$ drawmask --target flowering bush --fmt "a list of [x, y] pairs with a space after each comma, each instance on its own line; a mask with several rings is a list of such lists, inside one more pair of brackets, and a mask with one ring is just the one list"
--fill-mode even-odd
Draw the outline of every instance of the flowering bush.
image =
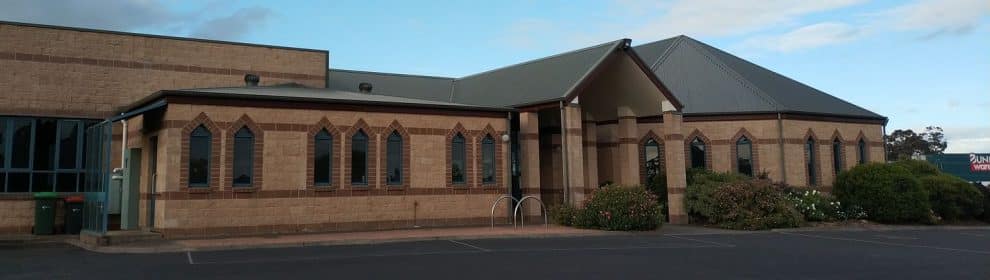
[[788, 194], [796, 209], [801, 212], [807, 221], [839, 221], [851, 219], [861, 219], [866, 217], [866, 213], [860, 208], [853, 206], [848, 207], [837, 201], [832, 197], [816, 190], [796, 190]]
[[713, 212], [710, 221], [724, 228], [750, 230], [759, 230], [776, 228], [797, 227], [803, 223], [803, 216], [794, 206], [781, 189], [766, 180], [749, 180], [731, 183], [718, 189], [712, 196], [714, 203], [712, 208]]
[[722, 187], [731, 183], [746, 181], [751, 179], [742, 175], [730, 173], [719, 173], [701, 169], [690, 169], [688, 172], [687, 186], [685, 199], [686, 207], [692, 221], [699, 222], [711, 222], [714, 215], [714, 204], [713, 195]]
[[559, 205], [550, 207], [549, 211], [549, 215], [552, 221], [553, 222], [565, 226], [572, 226], [577, 218], [578, 213], [579, 215], [579, 210], [570, 205], [564, 204]]
[[662, 206], [657, 201], [657, 197], [642, 187], [636, 186], [625, 187], [621, 186], [607, 186], [596, 191], [587, 199], [583, 208], [577, 211], [574, 221], [575, 226], [583, 228], [593, 228], [607, 230], [653, 230], [659, 227], [664, 217], [661, 211]]

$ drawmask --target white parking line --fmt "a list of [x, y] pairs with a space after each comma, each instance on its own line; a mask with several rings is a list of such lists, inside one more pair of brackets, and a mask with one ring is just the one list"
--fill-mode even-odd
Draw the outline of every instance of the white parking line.
[[691, 241], [696, 242], [705, 243], [719, 246], [724, 247], [735, 247], [735, 245], [723, 243], [721, 243], [709, 241], [697, 239], [674, 235], [663, 235], [665, 236], [679, 239]]
[[476, 249], [483, 252], [488, 252], [492, 251], [490, 250], [464, 242], [453, 240], [447, 240], [450, 242], [461, 245], [466, 246], [471, 248]]
[[919, 245], [906, 244], [894, 243], [870, 240], [866, 240], [850, 238], [834, 237], [818, 235], [789, 232], [777, 232], [786, 235], [791, 235], [822, 239], [837, 240], [857, 242], [868, 243], [896, 247], [919, 248], [931, 249], [948, 251], [961, 252], [990, 255], [990, 251], [985, 251], [962, 249], [942, 247], [935, 246]]
[[194, 261], [190, 251], [187, 251], [187, 255], [188, 263], [191, 265], [197, 264]]

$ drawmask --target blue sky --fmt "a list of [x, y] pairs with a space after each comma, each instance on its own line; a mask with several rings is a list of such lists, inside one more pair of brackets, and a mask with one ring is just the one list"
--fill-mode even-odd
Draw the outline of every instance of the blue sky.
[[446, 76], [461, 76], [621, 38], [631, 38], [636, 45], [682, 34], [688, 35], [836, 96], [891, 118], [888, 130], [939, 125], [946, 130], [950, 152], [990, 152], [990, 0], [895, 1], [840, 0], [802, 1], [673, 0], [669, 1], [622, 0], [590, 1], [289, 1], [59, 0], [13, 2], [0, 11], [0, 20], [18, 21], [323, 49], [331, 52], [331, 67], [364, 70]]

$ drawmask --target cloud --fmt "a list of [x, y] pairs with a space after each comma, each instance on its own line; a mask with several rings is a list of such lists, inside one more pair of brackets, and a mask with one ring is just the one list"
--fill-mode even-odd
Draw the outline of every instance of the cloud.
[[948, 146], [946, 152], [953, 153], [968, 153], [972, 152], [981, 153], [986, 153], [990, 152], [990, 127], [944, 127], [944, 132]]
[[235, 40], [241, 38], [259, 25], [263, 25], [272, 18], [273, 12], [267, 8], [257, 7], [238, 9], [228, 16], [216, 17], [217, 11], [229, 6], [227, 2], [207, 1], [199, 3], [203, 11], [208, 10], [212, 12], [183, 12], [171, 8], [168, 1], [160, 0], [39, 0], [35, 1], [9, 1], [0, 10], [0, 20], [123, 31], [161, 33], [172, 35], [201, 37], [215, 39]]
[[990, 1], [984, 0], [921, 0], [911, 3], [896, 7], [888, 11], [874, 14], [887, 26], [896, 30], [905, 31], [921, 31], [925, 33], [919, 39], [932, 39], [945, 36], [969, 34], [980, 23], [982, 19], [990, 15]]
[[864, 2], [860, 0], [789, 1], [743, 1], [731, 0], [697, 1], [682, 0], [663, 5], [645, 3], [638, 1], [623, 1], [619, 3], [629, 5], [626, 9], [636, 9], [641, 10], [652, 9], [658, 14], [631, 33], [634, 38], [653, 39], [665, 38], [673, 35], [684, 34], [695, 36], [726, 36], [741, 35], [770, 28], [784, 24], [793, 24], [800, 16], [852, 6]]
[[856, 27], [848, 24], [836, 22], [824, 22], [801, 27], [783, 34], [770, 36], [759, 36], [748, 39], [742, 43], [745, 46], [752, 46], [776, 51], [785, 52], [814, 48], [846, 42], [853, 40], [861, 36], [862, 32]]
[[202, 38], [228, 40], [232, 40], [240, 38], [247, 34], [254, 29], [263, 25], [272, 18], [274, 13], [270, 9], [258, 6], [238, 10], [230, 16], [212, 19], [205, 22], [196, 28], [191, 34], [195, 37]]

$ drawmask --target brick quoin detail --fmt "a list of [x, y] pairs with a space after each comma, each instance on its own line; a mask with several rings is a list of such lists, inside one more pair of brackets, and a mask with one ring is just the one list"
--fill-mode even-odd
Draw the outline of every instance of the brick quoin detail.
[[[462, 188], [472, 186], [472, 181], [474, 176], [470, 176], [472, 168], [476, 168], [473, 165], [474, 151], [474, 141], [471, 139], [473, 135], [463, 127], [461, 123], [457, 123], [454, 128], [447, 133], [445, 138], [446, 144], [446, 165], [444, 165], [446, 178], [445, 181], [447, 187], [458, 187]], [[454, 184], [452, 178], [453, 147], [452, 143], [454, 136], [460, 133], [465, 139], [465, 171], [465, 182], [461, 184]]]
[[[225, 164], [224, 183], [225, 188], [229, 188], [238, 191], [257, 191], [263, 186], [264, 142], [264, 130], [255, 123], [250, 117], [245, 114], [234, 122], [227, 125], [225, 146], [224, 160]], [[237, 131], [243, 127], [247, 127], [254, 136], [254, 144], [252, 174], [251, 184], [247, 186], [240, 186], [233, 189], [233, 178], [234, 138]]]
[[[410, 135], [397, 120], [393, 120], [391, 124], [386, 129], [382, 130], [379, 138], [381, 150], [380, 176], [382, 184], [386, 190], [403, 190], [409, 188], [410, 182], [410, 168], [411, 142]], [[388, 172], [387, 167], [387, 147], [388, 137], [394, 132], [398, 132], [402, 140], [401, 151], [402, 162], [400, 163], [401, 177], [401, 184], [397, 185], [389, 185], [387, 179]]]
[[[185, 191], [193, 192], [218, 191], [221, 189], [219, 180], [221, 172], [220, 162], [222, 131], [216, 124], [212, 122], [206, 114], [201, 112], [197, 117], [187, 123], [182, 129], [180, 165], [180, 190]], [[211, 134], [211, 149], [209, 179], [209, 184], [208, 188], [190, 188], [188, 175], [189, 171], [190, 134], [196, 128], [202, 124]]]
[[759, 145], [758, 140], [749, 133], [745, 128], [741, 128], [731, 139], [729, 144], [730, 148], [730, 153], [731, 173], [738, 173], [737, 147], [737, 143], [740, 138], [744, 136], [751, 141], [752, 159], [753, 173], [754, 177], [760, 174], [762, 172], [759, 168]]
[[[815, 186], [822, 186], [821, 157], [821, 151], [820, 147], [822, 143], [815, 134], [812, 129], [809, 128], [804, 136], [802, 144], [802, 149], [804, 156], [804, 163], [803, 167], [805, 175], [805, 182], [809, 187], [813, 187], [807, 168], [809, 161], [814, 163], [815, 181]], [[812, 140], [814, 144], [812, 148], [814, 149], [814, 158], [810, 158], [809, 152], [807, 148], [807, 142], [808, 138]], [[827, 141], [829, 144], [829, 148], [831, 145], [831, 141]]]
[[689, 136], [684, 139], [685, 143], [685, 168], [686, 170], [691, 168], [691, 160], [692, 162], [691, 153], [691, 144], [694, 139], [700, 139], [704, 145], [705, 157], [705, 169], [712, 170], [712, 154], [711, 150], [712, 146], [712, 141], [708, 138], [699, 130], [695, 129]]
[[[355, 124], [348, 128], [346, 135], [345, 146], [345, 158], [343, 166], [344, 170], [343, 179], [341, 185], [346, 186], [354, 190], [366, 190], [375, 188], [377, 182], [375, 172], [377, 169], [377, 136], [378, 132], [370, 127], [363, 119], [359, 119]], [[351, 138], [359, 131], [363, 131], [368, 137], [367, 166], [367, 185], [351, 185], [351, 173], [352, 169], [351, 164], [352, 155], [351, 148]]]
[[[324, 190], [331, 190], [336, 189], [343, 184], [342, 178], [346, 178], [342, 175], [344, 168], [337, 165], [349, 165], [350, 163], [341, 164], [340, 157], [346, 147], [341, 146], [341, 132], [324, 116], [320, 121], [310, 127], [307, 132], [307, 151], [306, 156], [307, 164], [306, 175], [307, 189]], [[320, 131], [325, 129], [331, 136], [331, 171], [330, 186], [315, 186], [315, 137]]]
[[[501, 135], [493, 129], [489, 123], [485, 128], [478, 133], [475, 143], [477, 150], [475, 154], [476, 161], [474, 177], [475, 182], [484, 188], [501, 188], [503, 185], [503, 164], [504, 156], [502, 152], [502, 146]], [[495, 179], [494, 183], [488, 183], [486, 184], [482, 182], [482, 170], [483, 166], [482, 159], [482, 141], [487, 136], [491, 136], [494, 143], [494, 149]]]
[[[645, 136], [639, 141], [638, 146], [638, 154], [640, 170], [640, 183], [645, 186], [647, 183], [647, 176], [645, 152], [646, 143], [650, 140], [654, 141], [658, 144], [660, 160], [660, 171], [657, 171], [662, 173], [666, 171], [665, 160], [665, 147], [664, 143], [660, 137], [651, 130], [649, 130]], [[666, 176], [665, 172], [663, 176]]]

